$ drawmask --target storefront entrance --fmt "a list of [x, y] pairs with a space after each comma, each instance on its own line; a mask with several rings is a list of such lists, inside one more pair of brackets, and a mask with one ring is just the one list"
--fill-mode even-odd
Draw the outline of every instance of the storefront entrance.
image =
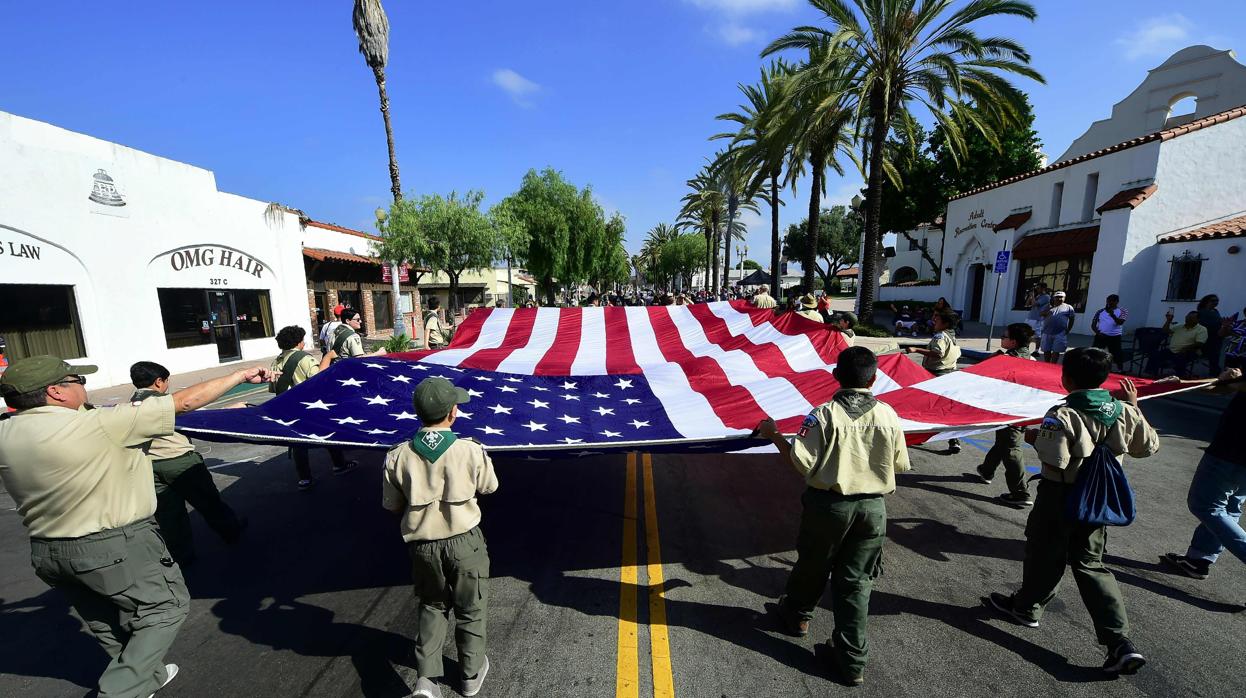
[[979, 321], [981, 317], [982, 301], [986, 272], [986, 266], [982, 264], [976, 264], [970, 266], [969, 298], [967, 298], [965, 306], [969, 309], [967, 320]]
[[241, 357], [235, 301], [233, 293], [228, 291], [209, 291], [208, 296], [209, 313], [212, 326], [213, 338], [217, 348], [219, 359], [222, 363], [241, 359]]
[[219, 362], [223, 363], [242, 359], [241, 341], [273, 336], [273, 323], [268, 290], [158, 289], [159, 299], [167, 346], [171, 349], [215, 343]]

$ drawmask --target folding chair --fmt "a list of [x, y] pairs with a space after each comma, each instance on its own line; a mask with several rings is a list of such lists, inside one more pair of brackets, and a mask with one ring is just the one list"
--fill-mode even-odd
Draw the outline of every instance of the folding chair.
[[1159, 351], [1167, 343], [1168, 335], [1164, 328], [1142, 327], [1135, 330], [1128, 348], [1122, 346], [1123, 362], [1130, 374], [1141, 376], [1150, 357]]

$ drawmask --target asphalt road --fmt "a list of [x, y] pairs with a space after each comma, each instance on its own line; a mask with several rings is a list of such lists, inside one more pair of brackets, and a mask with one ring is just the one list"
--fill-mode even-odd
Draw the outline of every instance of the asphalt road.
[[[482, 500], [492, 567], [489, 649], [493, 668], [481, 696], [801, 696], [853, 690], [859, 695], [1240, 696], [1243, 639], [1246, 635], [1246, 568], [1227, 555], [1203, 583], [1169, 574], [1157, 564], [1160, 553], [1184, 550], [1195, 521], [1183, 506], [1188, 480], [1215, 423], [1215, 414], [1157, 399], [1144, 409], [1164, 435], [1160, 455], [1126, 464], [1141, 510], [1135, 525], [1111, 531], [1109, 562], [1123, 588], [1136, 643], [1151, 661], [1138, 676], [1112, 679], [1100, 673], [1101, 650], [1070, 578], [1036, 630], [1011, 625], [982, 608], [979, 598], [992, 590], [1010, 591], [1020, 579], [1025, 514], [991, 502], [1004, 486], [975, 484], [964, 477], [983, 454], [972, 442], [959, 457], [913, 448], [914, 473], [901, 476], [900, 490], [888, 499], [890, 541], [871, 605], [871, 655], [864, 688], [847, 690], [829, 681], [811, 651], [832, 627], [827, 594], [806, 640], [776, 633], [764, 609], [780, 592], [792, 563], [802, 484], [773, 455], [677, 456], [597, 457], [575, 460], [498, 462], [500, 491]], [[379, 454], [356, 452], [363, 466], [349, 476], [331, 477], [323, 453], [312, 462], [320, 483], [308, 493], [295, 490], [292, 464], [280, 448], [205, 443], [200, 445], [229, 501], [253, 522], [243, 543], [226, 547], [193, 515], [201, 559], [185, 571], [194, 600], [191, 614], [169, 656], [183, 671], [160, 696], [407, 696], [416, 679], [411, 653], [415, 615], [405, 551], [393, 517], [380, 509]], [[57, 595], [33, 577], [25, 534], [7, 496], [0, 493], [0, 696], [82, 696], [108, 660]], [[449, 658], [447, 695], [457, 695], [457, 665]]]

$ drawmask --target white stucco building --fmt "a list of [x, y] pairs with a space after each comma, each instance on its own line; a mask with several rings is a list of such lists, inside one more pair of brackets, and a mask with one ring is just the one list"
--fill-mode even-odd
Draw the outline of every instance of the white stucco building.
[[906, 283], [937, 278], [942, 256], [943, 237], [942, 222], [941, 218], [933, 223], [924, 223], [905, 234], [896, 233], [895, 248], [895, 256], [886, 258], [886, 272], [889, 279], [883, 283]]
[[[943, 238], [943, 275], [939, 286], [883, 288], [882, 300], [909, 298], [932, 300], [943, 295], [970, 320], [989, 320], [997, 296], [996, 324], [1023, 320], [1025, 293], [1039, 282], [1068, 293], [1068, 301], [1080, 311], [1073, 332], [1090, 333], [1090, 319], [1108, 294], [1117, 293], [1131, 313], [1129, 327], [1158, 326], [1170, 306], [1179, 317], [1207, 293], [1221, 296], [1221, 313], [1230, 314], [1246, 306], [1246, 256], [1241, 251], [1246, 233], [1246, 117], [1246, 68], [1229, 52], [1196, 45], [1180, 51], [1152, 70], [1138, 88], [1113, 107], [1111, 118], [1096, 122], [1049, 166], [960, 195], [948, 202]], [[1007, 248], [1014, 259], [1003, 276], [992, 273], [997, 254]], [[1193, 110], [1182, 111], [1192, 100]]]

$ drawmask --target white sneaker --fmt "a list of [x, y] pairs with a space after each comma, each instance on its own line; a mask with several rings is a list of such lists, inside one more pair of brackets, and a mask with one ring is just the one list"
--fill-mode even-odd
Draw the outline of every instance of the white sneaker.
[[412, 695], [412, 698], [444, 698], [439, 686], [435, 681], [422, 677], [418, 679], [415, 691]]
[[[158, 690], [162, 689], [168, 685], [176, 677], [179, 672], [179, 667], [175, 664], [170, 663], [165, 665], [166, 673], [166, 678]], [[155, 698], [154, 692], [149, 698]]]
[[468, 697], [475, 696], [480, 690], [490, 668], [489, 658], [485, 656], [484, 661], [480, 670], [476, 677], [470, 679], [464, 678], [461, 690], [462, 695]]

